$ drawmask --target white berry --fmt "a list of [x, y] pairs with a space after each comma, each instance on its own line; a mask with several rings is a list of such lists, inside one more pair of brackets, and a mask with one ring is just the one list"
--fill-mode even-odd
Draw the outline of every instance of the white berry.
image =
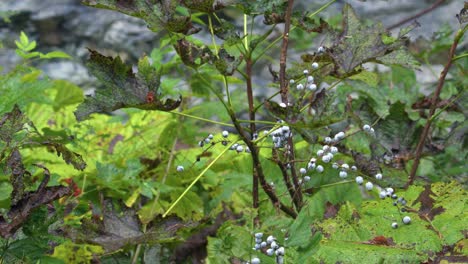
[[228, 131], [224, 130], [223, 132], [222, 130], [222, 135], [224, 138], [228, 137], [229, 133]]
[[310, 91], [315, 91], [317, 89], [317, 85], [312, 83], [313, 84], [308, 85], [307, 89], [308, 88]]
[[277, 264], [284, 264], [284, 260], [283, 256], [277, 256], [276, 261]]
[[384, 190], [383, 190], [379, 193], [379, 197], [382, 199], [386, 198], [387, 194], [388, 193]]
[[317, 50], [318, 53], [323, 53], [325, 50], [326, 49], [322, 46], [320, 46]]
[[303, 71], [304, 75], [308, 75], [309, 73], [309, 71], [307, 70], [305, 70]]
[[286, 104], [282, 102], [282, 103], [279, 104], [280, 107], [285, 108], [288, 106]]
[[331, 137], [325, 137], [324, 142], [327, 143], [331, 143], [332, 141]]
[[304, 182], [306, 182], [310, 181], [311, 177], [310, 179], [310, 176], [304, 176]]
[[368, 190], [372, 190], [373, 188], [373, 184], [371, 182], [367, 182], [365, 185], [366, 189]]
[[300, 168], [299, 172], [302, 174], [304, 174], [308, 171], [304, 168]]
[[213, 134], [209, 134], [208, 137], [209, 139], [213, 139], [214, 137], [214, 135]]
[[344, 138], [345, 137], [345, 133], [341, 131], [337, 133], [334, 138], [337, 140], [340, 140]]
[[394, 189], [390, 187], [388, 188], [386, 188], [386, 192], [390, 195], [392, 195], [394, 193]]
[[314, 169], [315, 167], [316, 166], [314, 162], [309, 162], [307, 168], [310, 170]]
[[342, 177], [343, 179], [347, 177], [347, 172], [345, 171], [340, 171], [339, 175], [341, 179]]
[[317, 156], [319, 156], [319, 157], [323, 155], [324, 153], [324, 151], [322, 150], [318, 150], [317, 152]]
[[405, 216], [402, 221], [403, 221], [404, 224], [409, 224], [411, 222], [411, 218], [409, 216]]
[[262, 247], [260, 248], [264, 248], [268, 245], [267, 244], [264, 240], [263, 242], [261, 242], [260, 246]]
[[360, 185], [362, 185], [363, 181], [363, 177], [359, 176], [358, 175], [355, 179], [356, 183]]
[[311, 63], [313, 64], [311, 65], [313, 69], [317, 69], [319, 66], [320, 65], [316, 62], [313, 62], [315, 63]]
[[349, 169], [349, 165], [345, 163], [344, 162], [341, 166], [341, 168], [345, 169], [343, 170], [348, 170]]
[[270, 246], [271, 246], [272, 249], [276, 249], [280, 247], [279, 246], [275, 241], [273, 241]]
[[318, 165], [316, 168], [317, 171], [321, 173], [322, 172], [324, 171], [324, 167], [322, 165]]
[[353, 171], [357, 171], [357, 167], [353, 165], [352, 167], [351, 165], [351, 170]]
[[392, 223], [392, 228], [396, 229], [397, 227], [398, 229], [398, 224], [395, 222]]
[[271, 248], [269, 249], [267, 249], [266, 253], [268, 256], [272, 256], [274, 254], [275, 250]]
[[366, 123], [363, 127], [363, 130], [369, 132], [371, 129], [371, 127], [367, 124]]
[[293, 80], [292, 78], [290, 81], [290, 84], [294, 84], [295, 82], [294, 78]]
[[339, 167], [339, 166], [336, 162], [332, 164], [332, 168], [334, 169], [338, 169]]
[[284, 247], [281, 247], [276, 250], [276, 255], [281, 256], [283, 256], [285, 252], [285, 251]]
[[338, 148], [334, 146], [330, 147], [330, 151], [333, 155], [334, 154], [338, 153]]
[[297, 90], [303, 90], [304, 89], [304, 85], [302, 84], [298, 84], [296, 87]]
[[259, 258], [256, 257], [251, 259], [251, 264], [260, 264], [261, 263]]
[[273, 241], [274, 243], [275, 237], [270, 235], [269, 237], [268, 235], [266, 242], [269, 244], [271, 244]]
[[263, 233], [255, 233], [255, 238], [260, 238], [260, 240], [263, 236]]
[[184, 171], [184, 167], [180, 165], [179, 166], [178, 165], [176, 169], [177, 171], [178, 172], [183, 172]]
[[240, 151], [241, 153], [244, 149], [242, 145], [238, 145], [240, 146], [237, 146], [236, 151], [240, 153]]
[[331, 159], [329, 155], [327, 155], [329, 154], [325, 155], [322, 157], [322, 161], [325, 163], [327, 163], [331, 161]]
[[308, 76], [307, 78], [307, 82], [312, 83], [314, 81], [314, 77], [312, 76]]
[[383, 176], [381, 176], [383, 175], [379, 173], [375, 175], [375, 177], [377, 180], [381, 180]]

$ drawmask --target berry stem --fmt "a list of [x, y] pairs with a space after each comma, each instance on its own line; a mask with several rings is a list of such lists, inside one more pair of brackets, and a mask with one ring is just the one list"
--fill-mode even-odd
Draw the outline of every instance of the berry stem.
[[289, 0], [285, 16], [284, 30], [283, 35], [283, 39], [280, 57], [280, 66], [279, 75], [280, 87], [281, 101], [287, 104], [288, 100], [288, 84], [286, 78], [286, 65], [288, 48], [289, 40], [289, 34], [291, 22], [291, 17], [294, 1], [295, 0]]

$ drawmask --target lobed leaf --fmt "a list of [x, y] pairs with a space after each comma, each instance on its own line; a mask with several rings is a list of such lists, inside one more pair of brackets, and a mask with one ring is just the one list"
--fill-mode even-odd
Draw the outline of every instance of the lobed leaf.
[[162, 96], [159, 92], [160, 78], [159, 72], [152, 68], [147, 58], [143, 58], [139, 63], [139, 73], [132, 73], [132, 68], [121, 61], [120, 57], [115, 58], [104, 56], [90, 49], [91, 55], [87, 65], [92, 73], [103, 83], [103, 87], [97, 89], [94, 95], [90, 95], [86, 96], [83, 103], [79, 105], [75, 113], [78, 122], [87, 119], [93, 113], [104, 113], [123, 108], [137, 108], [147, 110], [153, 110], [170, 111], [178, 107], [181, 102], [181, 97], [177, 100], [169, 99], [163, 101]]

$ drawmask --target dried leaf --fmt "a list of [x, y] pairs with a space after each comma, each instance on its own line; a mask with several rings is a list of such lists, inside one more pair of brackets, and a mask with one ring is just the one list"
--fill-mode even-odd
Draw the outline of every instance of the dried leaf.
[[167, 0], [157, 1], [136, 0], [132, 1], [110, 0], [84, 0], [82, 3], [91, 7], [107, 9], [116, 11], [145, 20], [151, 30], [155, 32], [164, 29], [176, 33], [180, 33], [188, 35], [198, 32], [200, 29], [193, 26], [190, 15], [186, 16], [182, 15], [178, 12], [176, 10], [179, 5], [178, 1]]
[[193, 68], [197, 68], [211, 60], [212, 56], [211, 50], [205, 46], [200, 47], [191, 42], [184, 38], [185, 39], [178, 40], [174, 46], [178, 54], [182, 60], [184, 64]]
[[375, 61], [382, 63], [395, 64], [399, 64], [408, 67], [415, 68], [419, 65], [407, 52], [404, 46], [405, 40], [403, 36], [399, 36], [396, 40], [388, 41], [392, 43], [385, 44], [382, 38], [389, 35], [381, 23], [377, 23], [367, 26], [361, 23], [353, 9], [349, 4], [345, 4], [343, 11], [343, 28], [340, 33], [330, 32], [334, 42], [331, 48], [327, 50], [328, 55], [331, 57], [336, 67], [336, 73], [340, 76], [345, 76], [354, 71], [357, 67], [366, 62]]
[[15, 105], [12, 111], [3, 115], [0, 119], [0, 140], [7, 142], [5, 143], [10, 143], [13, 137], [13, 135], [23, 129], [23, 127], [28, 121], [27, 117], [23, 115], [23, 114], [19, 108], [19, 106], [15, 104]]
[[225, 49], [221, 49], [219, 52], [218, 57], [214, 60], [214, 64], [216, 68], [222, 75], [226, 75], [229, 76], [233, 74], [242, 60], [242, 57], [235, 57], [230, 55]]
[[45, 142], [41, 144], [52, 146], [55, 150], [56, 151], [58, 156], [62, 156], [62, 159], [68, 164], [72, 164], [75, 169], [79, 170], [83, 170], [85, 169], [87, 165], [85, 161], [83, 159], [81, 155], [68, 149], [65, 145], [59, 143], [53, 142]]
[[97, 89], [94, 96], [88, 95], [85, 99], [83, 103], [79, 105], [75, 113], [77, 120], [81, 121], [86, 119], [93, 113], [107, 113], [122, 108], [127, 108], [131, 107], [148, 110], [154, 110], [169, 111], [178, 107], [181, 102], [181, 97], [177, 100], [167, 99], [163, 102], [162, 95], [158, 93], [160, 82], [160, 74], [150, 64], [147, 58], [141, 59], [138, 66], [139, 72], [134, 74], [131, 67], [122, 62], [119, 57], [114, 58], [104, 56], [90, 49], [91, 55], [87, 65], [92, 73], [103, 83], [104, 87]]
[[420, 202], [420, 208], [418, 212], [418, 213], [421, 218], [422, 219], [426, 220], [426, 216], [429, 220], [433, 220], [434, 216], [438, 215], [444, 212], [445, 210], [442, 206], [436, 207], [434, 209], [434, 205], [435, 199], [431, 197], [435, 195], [436, 194], [432, 192], [430, 185], [426, 185], [424, 191], [420, 193], [420, 194], [417, 199], [413, 202], [413, 206]]
[[[29, 216], [33, 211], [35, 209], [58, 199], [66, 195], [70, 195], [71, 191], [68, 187], [62, 186], [56, 186], [46, 187], [47, 184], [50, 178], [50, 174], [46, 167], [38, 166], [44, 169], [44, 177], [40, 185], [36, 191], [32, 192], [27, 192], [23, 194], [20, 200], [13, 204], [10, 210], [7, 214], [7, 219], [0, 215], [0, 236], [7, 238], [13, 236], [18, 229], [26, 222]], [[22, 172], [26, 174], [30, 172]]]

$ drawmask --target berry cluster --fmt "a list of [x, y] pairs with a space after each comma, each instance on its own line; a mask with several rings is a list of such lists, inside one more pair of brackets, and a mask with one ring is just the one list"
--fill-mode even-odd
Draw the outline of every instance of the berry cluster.
[[[271, 135], [272, 139], [275, 148], [283, 148], [286, 144], [288, 140], [288, 138], [292, 137], [292, 133], [289, 126], [281, 126], [281, 127], [271, 132], [270, 137]], [[279, 123], [282, 123], [280, 120]]]
[[[316, 152], [316, 157], [312, 157], [308, 163], [306, 168], [300, 168], [299, 171], [303, 178], [300, 182], [306, 182], [310, 180], [310, 176], [304, 176], [308, 171], [312, 171], [314, 170], [320, 173], [324, 172], [324, 166], [317, 164], [320, 161], [324, 163], [330, 163], [338, 152], [338, 148], [330, 144], [335, 144], [341, 140], [345, 138], [345, 133], [341, 131], [336, 134], [333, 138], [327, 136], [324, 140], [325, 145], [320, 149]], [[348, 174], [348, 170], [357, 171], [357, 167], [353, 165], [350, 167], [347, 163], [343, 163], [340, 165], [335, 162], [332, 164], [332, 168], [339, 170], [338, 176], [343, 179], [347, 178]]]
[[[255, 239], [255, 245], [253, 249], [257, 251], [261, 251], [267, 255], [270, 256], [276, 255], [276, 263], [279, 264], [283, 264], [284, 262], [285, 248], [279, 245], [275, 237], [271, 235], [267, 237], [265, 241], [263, 239], [263, 233], [255, 233], [254, 237]], [[253, 264], [257, 263], [258, 264], [260, 263], [260, 259], [256, 257], [255, 257], [253, 258], [252, 258], [250, 263]]]
[[375, 131], [374, 130], [370, 125], [366, 124], [365, 124], [362, 129], [367, 133], [371, 135], [375, 135]]
[[[296, 89], [299, 91], [306, 89], [313, 92], [317, 90], [317, 85], [314, 81], [314, 77], [310, 75], [309, 76], [309, 72], [307, 69], [303, 71], [303, 74], [306, 76], [306, 80], [304, 84], [302, 83], [300, 83], [296, 85]], [[318, 69], [319, 65], [317, 62], [313, 62], [311, 65], [312, 69]], [[290, 85], [295, 84], [295, 80], [291, 79], [290, 81]]]

